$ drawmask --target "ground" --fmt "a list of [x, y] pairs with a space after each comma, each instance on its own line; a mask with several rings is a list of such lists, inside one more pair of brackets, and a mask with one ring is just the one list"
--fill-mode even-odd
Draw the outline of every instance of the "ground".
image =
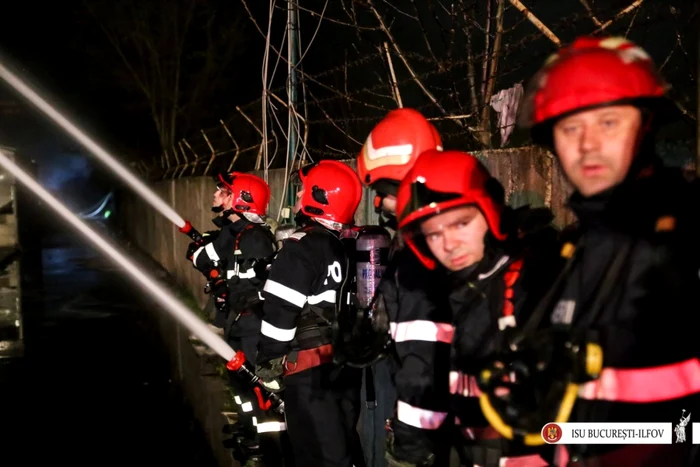
[[24, 292], [24, 305], [26, 352], [24, 358], [13, 361], [0, 361], [0, 464], [4, 466], [66, 463], [72, 467], [86, 465], [155, 465], [208, 467], [215, 465], [204, 436], [196, 425], [175, 384], [171, 381], [169, 359], [161, 344], [148, 311], [153, 303], [141, 296], [138, 288], [98, 253], [72, 234], [68, 235], [58, 233], [41, 251], [43, 274], [25, 274], [36, 270], [37, 264], [26, 265], [24, 277], [32, 277]]

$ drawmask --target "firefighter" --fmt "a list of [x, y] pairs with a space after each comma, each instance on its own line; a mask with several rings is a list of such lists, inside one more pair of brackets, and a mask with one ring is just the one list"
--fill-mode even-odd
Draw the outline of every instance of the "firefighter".
[[[624, 38], [581, 37], [550, 58], [529, 84], [519, 124], [530, 129], [535, 141], [551, 149], [575, 190], [568, 202], [577, 218], [577, 228], [561, 251], [569, 261], [541, 308], [543, 330], [519, 341], [522, 346], [564, 332], [568, 340], [547, 354], [553, 358], [566, 353], [589, 365], [568, 365], [565, 372], [552, 371], [549, 383], [539, 394], [551, 394], [540, 401], [565, 415], [558, 421], [585, 422], [660, 422], [677, 424], [686, 414], [700, 411], [700, 364], [698, 356], [696, 322], [700, 261], [698, 250], [698, 186], [685, 180], [680, 170], [665, 167], [654, 153], [654, 133], [673, 109], [666, 97], [667, 87], [646, 51]], [[690, 444], [674, 438], [672, 445], [571, 445], [559, 452], [558, 465], [635, 466], [697, 465], [698, 459], [690, 459]], [[513, 387], [513, 391], [524, 391], [536, 386], [538, 375], [549, 370], [546, 364], [528, 368], [532, 376]], [[573, 402], [566, 391], [558, 396], [567, 403], [553, 404], [552, 394], [577, 384], [577, 397], [569, 418], [562, 408]], [[502, 410], [526, 416], [525, 407], [512, 404]]]
[[348, 269], [349, 259], [344, 245], [339, 237], [342, 230], [353, 223], [355, 212], [360, 202], [362, 189], [359, 179], [351, 168], [338, 161], [323, 160], [299, 170], [298, 177], [302, 185], [295, 208], [296, 222], [302, 226], [286, 240], [271, 268], [263, 289], [264, 305], [257, 359], [256, 373], [271, 391], [284, 390], [286, 420], [297, 466], [309, 467], [347, 467], [364, 465], [360, 441], [356, 429], [359, 413], [361, 374], [357, 369], [333, 366], [332, 327], [343, 286], [351, 282], [354, 276]]
[[[392, 431], [391, 445], [399, 458], [419, 460], [436, 452], [448, 457], [449, 445], [442, 434], [435, 430], [427, 431], [423, 429], [435, 424], [431, 421], [445, 416], [448, 406], [447, 398], [434, 396], [447, 390], [447, 375], [449, 371], [449, 341], [444, 334], [431, 333], [430, 329], [450, 326], [450, 316], [444, 313], [445, 306], [436, 305], [444, 302], [447, 291], [440, 280], [423, 266], [409, 249], [404, 249], [401, 233], [395, 232], [388, 266], [376, 292], [375, 307], [387, 313], [393, 338], [393, 358], [379, 362], [367, 376], [374, 376], [378, 406], [366, 412], [375, 422], [366, 419], [365, 429], [375, 427], [365, 437], [366, 444], [374, 448], [367, 458], [377, 467], [384, 465], [386, 433], [377, 428], [387, 420]], [[389, 112], [385, 118], [377, 124], [368, 137], [357, 161], [358, 173], [363, 183], [375, 191], [374, 204], [380, 216], [380, 224], [396, 232], [396, 194], [400, 182], [413, 165], [419, 154], [427, 150], [442, 150], [442, 142], [436, 129], [424, 116], [414, 109], [404, 108]], [[395, 462], [389, 454], [388, 463]], [[371, 379], [366, 377], [365, 381], [371, 383]]]
[[[275, 253], [275, 238], [265, 223], [265, 215], [270, 197], [270, 191], [266, 182], [255, 175], [233, 172], [216, 176], [218, 183], [213, 197], [212, 210], [220, 214], [213, 221], [220, 229], [219, 234], [210, 242], [192, 252], [191, 259], [195, 267], [207, 277], [216, 308], [213, 320], [215, 326], [223, 329], [227, 341], [232, 348], [243, 351], [248, 359], [254, 362], [257, 349], [257, 340], [261, 325], [262, 303], [259, 296], [263, 282], [256, 276], [255, 265], [268, 259]], [[285, 426], [267, 414], [258, 406], [256, 394], [243, 382], [232, 376], [230, 382], [238, 408], [239, 421], [236, 425], [225, 427], [227, 432], [234, 435], [234, 450], [243, 452], [238, 457], [257, 459], [262, 457], [260, 447], [266, 451], [265, 456], [269, 465], [279, 464], [278, 434]]]
[[[452, 318], [451, 324], [430, 330], [452, 343], [451, 370], [447, 378], [450, 392], [436, 395], [452, 400], [451, 409], [460, 433], [454, 440], [463, 464], [496, 467], [514, 459], [518, 465], [533, 467], [548, 465], [536, 450], [509, 443], [493, 430], [482, 416], [475, 381], [484, 360], [501, 351], [505, 332], [527, 316], [532, 307], [528, 305], [542, 296], [556, 270], [558, 262], [557, 233], [549, 224], [554, 217], [548, 209], [535, 210], [526, 207], [515, 210], [505, 207], [504, 191], [501, 185], [475, 157], [463, 152], [430, 150], [421, 154], [399, 186], [397, 206], [399, 226], [406, 243], [427, 269], [435, 270], [449, 286], [448, 300]], [[443, 415], [424, 428], [433, 430], [452, 421]], [[420, 462], [403, 459], [401, 466], [429, 465], [429, 455]]]
[[357, 160], [357, 170], [362, 183], [372, 189], [375, 193], [374, 204], [376, 211], [380, 216], [380, 225], [396, 231], [397, 227], [395, 214], [396, 206], [396, 194], [399, 183], [411, 167], [420, 153], [429, 149], [442, 149], [442, 141], [435, 127], [419, 112], [410, 108], [401, 108], [390, 112], [374, 127], [364, 144]]

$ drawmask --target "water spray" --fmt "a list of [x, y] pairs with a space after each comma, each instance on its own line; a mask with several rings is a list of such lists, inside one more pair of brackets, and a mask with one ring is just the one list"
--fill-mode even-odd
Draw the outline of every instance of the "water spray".
[[284, 413], [284, 403], [275, 395], [267, 390], [246, 361], [244, 353], [234, 351], [224, 340], [210, 329], [205, 323], [160, 285], [147, 275], [142, 272], [137, 265], [90, 227], [11, 160], [4, 152], [0, 149], [0, 165], [36, 195], [79, 232], [134, 279], [136, 283], [150, 295], [163, 305], [165, 310], [196, 337], [228, 362], [227, 367], [229, 371], [235, 372], [247, 379], [250, 384], [254, 386], [256, 394], [259, 394], [259, 403], [263, 406], [262, 393], [267, 397], [267, 408], [271, 408], [280, 413]]
[[80, 129], [59, 112], [50, 104], [40, 96], [16, 75], [0, 63], [0, 77], [19, 93], [34, 105], [79, 142], [91, 153], [99, 159], [155, 209], [167, 218], [196, 243], [202, 243], [202, 236], [197, 230], [193, 228], [190, 222], [185, 220], [166, 203], [153, 191], [114, 157], [89, 137]]

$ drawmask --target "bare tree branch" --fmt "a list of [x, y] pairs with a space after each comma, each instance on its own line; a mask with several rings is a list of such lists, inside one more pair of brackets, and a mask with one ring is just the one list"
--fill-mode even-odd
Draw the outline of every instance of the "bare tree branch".
[[476, 74], [474, 62], [470, 26], [465, 23], [464, 32], [466, 37], [467, 61], [467, 76], [469, 84], [469, 91], [471, 103], [471, 111], [476, 112], [479, 106], [479, 101], [476, 90], [477, 90], [476, 81]]
[[504, 14], [505, 0], [498, 0], [496, 19], [496, 33], [494, 41], [493, 50], [491, 55], [490, 66], [486, 91], [484, 98], [487, 104], [482, 108], [481, 123], [481, 128], [484, 131], [479, 135], [479, 139], [489, 148], [491, 142], [490, 123], [490, 99], [494, 92], [497, 79], [498, 64], [503, 34], [503, 18]]
[[[349, 139], [354, 142], [361, 146], [364, 144], [354, 138], [340, 127], [337, 124], [319, 104], [318, 108], [324, 115], [333, 126], [337, 129]], [[318, 101], [313, 94], [309, 90], [309, 94], [311, 98], [318, 103]]]
[[490, 51], [490, 44], [491, 34], [490, 34], [492, 18], [491, 17], [492, 0], [487, 0], [486, 24], [485, 29], [485, 42], [482, 68], [482, 72], [480, 100], [480, 105], [483, 106], [487, 105], [486, 93], [486, 89], [485, 89], [488, 76], [488, 71]]
[[299, 5], [299, 2], [296, 2], [297, 8], [301, 11], [307, 12], [313, 17], [323, 18], [324, 21], [326, 21], [355, 29], [363, 30], [368, 31], [375, 31], [380, 29], [376, 27], [372, 27], [360, 26], [359, 25], [345, 22], [332, 18], [330, 18], [319, 13], [306, 7]]
[[393, 91], [394, 98], [399, 108], [403, 108], [403, 105], [394, 70], [392, 61], [391, 56], [387, 42], [384, 42], [384, 47], [387, 59], [390, 75], [391, 86]]
[[585, 7], [589, 15], [589, 16], [596, 26], [600, 27], [602, 24], [597, 18], [594, 13], [587, 0], [579, 0], [581, 4]]
[[[416, 16], [411, 15], [401, 10], [392, 3], [396, 3], [389, 0], [381, 0], [391, 8], [396, 11], [400, 14], [416, 21], [420, 21], [420, 19]], [[418, 15], [418, 12], [416, 12], [416, 15]], [[413, 3], [413, 0], [410, 1]]]
[[634, 2], [624, 9], [619, 12], [611, 19], [607, 21], [598, 28], [595, 32], [596, 33], [602, 32], [616, 21], [640, 6], [644, 0], [635, 0]]
[[[368, 0], [368, 6], [376, 18], [379, 23], [380, 27], [391, 43], [392, 47], [399, 57], [408, 71], [414, 81], [423, 92], [444, 115], [447, 115], [448, 113], [435, 97], [424, 85], [408, 62], [388, 28], [384, 20], [375, 7], [372, 0]], [[457, 121], [455, 122], [461, 126], [463, 126], [462, 121]]]
[[545, 25], [524, 5], [518, 0], [509, 0], [511, 4], [515, 7], [541, 32], [557, 46], [561, 46], [561, 42], [557, 36]]
[[[230, 65], [240, 45], [240, 34], [234, 24], [226, 23], [229, 18], [205, 2], [194, 0], [154, 0], [144, 3], [138, 0], [121, 0], [117, 2], [104, 2], [97, 0], [83, 0], [83, 4], [116, 54], [127, 74], [123, 75], [121, 68], [110, 63], [108, 67], [123, 87], [132, 90], [149, 112], [162, 150], [170, 152], [176, 144], [177, 135], [201, 124], [200, 120], [208, 111], [207, 104], [221, 87], [220, 77], [230, 71]], [[106, 60], [112, 59], [101, 51], [99, 58]], [[220, 30], [233, 32], [223, 35]]]

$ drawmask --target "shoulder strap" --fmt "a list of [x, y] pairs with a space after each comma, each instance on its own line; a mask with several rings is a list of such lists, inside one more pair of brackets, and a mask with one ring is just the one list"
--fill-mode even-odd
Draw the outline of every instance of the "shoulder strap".
[[252, 229], [257, 225], [253, 223], [249, 223], [240, 230], [236, 236], [234, 246], [235, 252], [237, 252], [241, 249], [239, 247], [240, 245], [240, 241], [244, 232], [248, 231]]
[[594, 323], [598, 316], [601, 312], [604, 304], [608, 302], [614, 286], [616, 285], [621, 273], [631, 254], [635, 242], [631, 241], [625, 241], [619, 249], [610, 264], [594, 298], [591, 306], [586, 314], [587, 327]]
[[234, 247], [235, 251], [239, 251], [240, 242], [243, 235], [246, 232], [257, 228], [263, 232], [268, 238], [273, 246], [276, 253], [277, 249], [277, 245], [274, 236], [268, 227], [263, 224], [249, 223], [242, 229], [238, 233], [235, 239]]
[[504, 256], [498, 261], [502, 261], [504, 257], [507, 258], [502, 264], [498, 265], [491, 271], [489, 271], [488, 276], [480, 280], [476, 284], [470, 283], [468, 286], [472, 289], [472, 293], [470, 299], [464, 303], [461, 309], [463, 311], [468, 309], [468, 308], [477, 297], [481, 296], [483, 297], [486, 288], [494, 278], [498, 277], [501, 272], [511, 267], [517, 260], [517, 258], [511, 258]]

